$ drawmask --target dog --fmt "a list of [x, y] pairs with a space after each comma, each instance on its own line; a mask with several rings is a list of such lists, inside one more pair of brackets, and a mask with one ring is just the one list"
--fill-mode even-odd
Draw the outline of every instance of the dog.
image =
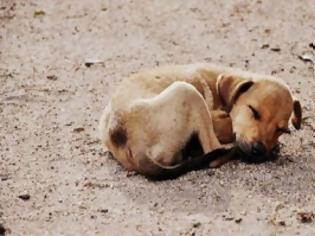
[[[245, 161], [252, 162], [259, 162], [267, 160], [277, 145], [279, 137], [284, 133], [289, 133], [288, 123], [290, 119], [295, 129], [300, 129], [302, 117], [302, 109], [299, 101], [294, 99], [287, 85], [278, 79], [270, 76], [261, 75], [225, 67], [203, 63], [196, 64], [164, 66], [134, 74], [121, 83], [103, 112], [100, 121], [101, 142], [126, 169], [139, 172], [148, 177], [160, 179], [176, 177], [188, 171], [200, 168], [208, 164], [212, 167], [218, 167], [230, 159], [231, 149], [225, 147], [225, 143], [233, 143], [245, 156]], [[193, 139], [200, 146], [202, 153], [194, 157], [186, 156], [191, 154], [188, 147]]]

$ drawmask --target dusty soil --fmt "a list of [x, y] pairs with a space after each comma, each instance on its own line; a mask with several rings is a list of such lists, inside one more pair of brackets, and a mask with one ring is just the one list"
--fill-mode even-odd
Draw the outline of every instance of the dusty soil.
[[[94, 1], [56, 0], [28, 1], [0, 0], [0, 155], [0, 223], [9, 235], [315, 235], [315, 223], [311, 213], [315, 213], [315, 119], [314, 48], [310, 44], [315, 42], [315, 3], [311, 0], [222, 1], [218, 0], [182, 1], [178, 0], [140, 1]], [[101, 112], [119, 81], [131, 73], [141, 69], [169, 63], [185, 63], [206, 61], [278, 76], [286, 81], [303, 104], [304, 114], [303, 129], [281, 138], [283, 145], [280, 160], [259, 165], [249, 165], [235, 161], [228, 164], [219, 169], [193, 172], [172, 181], [152, 182], [139, 175], [130, 175], [115, 161], [103, 153], [98, 138], [97, 126]], [[99, 62], [90, 66], [85, 62]]]

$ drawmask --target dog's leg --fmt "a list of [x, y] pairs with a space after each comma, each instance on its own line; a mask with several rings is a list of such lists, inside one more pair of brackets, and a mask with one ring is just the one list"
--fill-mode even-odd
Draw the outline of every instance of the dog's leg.
[[186, 84], [183, 86], [187, 86], [185, 94], [189, 98], [191, 108], [190, 109], [191, 115], [193, 119], [194, 123], [194, 128], [198, 131], [197, 133], [204, 151], [206, 153], [218, 148], [221, 146], [219, 141], [214, 131], [213, 122], [209, 109], [209, 105], [214, 106], [213, 105], [213, 99], [209, 89], [206, 99], [208, 100], [209, 104], [205, 100], [201, 94], [199, 93], [197, 89], [189, 84]]
[[229, 114], [224, 111], [220, 110], [212, 110], [211, 113], [211, 115], [213, 123], [215, 133], [221, 144], [226, 144], [231, 143], [235, 141], [235, 136], [233, 132], [232, 121], [229, 115]]
[[[156, 160], [162, 159], [163, 164], [174, 163], [174, 155], [180, 150], [181, 150], [191, 135], [195, 133], [197, 134], [204, 152], [207, 153], [213, 150], [221, 147], [221, 146], [215, 134], [212, 121], [211, 115], [202, 95], [197, 90], [197, 89], [188, 83], [184, 82], [175, 82], [154, 98], [142, 100], [139, 104], [143, 113], [147, 120], [149, 120], [151, 124], [146, 125], [155, 126], [158, 132], [153, 136], [160, 141], [154, 144], [150, 149], [149, 154], [150, 157]], [[165, 150], [169, 151], [166, 156]], [[142, 127], [147, 126], [142, 123]]]

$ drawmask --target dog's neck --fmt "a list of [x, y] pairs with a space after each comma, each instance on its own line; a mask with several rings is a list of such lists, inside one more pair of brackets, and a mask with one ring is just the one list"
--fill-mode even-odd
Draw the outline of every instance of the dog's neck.
[[[199, 69], [199, 76], [197, 77], [191, 78], [187, 81], [185, 82], [188, 82], [194, 86], [202, 95], [205, 99], [208, 106], [210, 110], [213, 110], [222, 109], [223, 105], [221, 100], [218, 94], [216, 86], [217, 79], [219, 75], [222, 72], [218, 71], [213, 72], [215, 71], [205, 69], [201, 69], [200, 71]], [[211, 95], [211, 100], [209, 97], [209, 92]]]

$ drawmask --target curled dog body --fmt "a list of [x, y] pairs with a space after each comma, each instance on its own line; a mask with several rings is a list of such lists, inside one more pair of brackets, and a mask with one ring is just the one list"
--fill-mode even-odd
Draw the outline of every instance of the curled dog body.
[[[160, 179], [175, 177], [188, 171], [200, 168], [206, 164], [215, 167], [219, 166], [229, 159], [230, 149], [225, 148], [223, 144], [236, 141], [237, 145], [251, 162], [260, 161], [272, 151], [276, 144], [279, 136], [288, 130], [288, 122], [291, 116], [294, 127], [299, 128], [301, 120], [301, 105], [293, 99], [289, 89], [285, 85], [273, 78], [222, 67], [206, 64], [179, 65], [167, 66], [138, 73], [123, 81], [118, 88], [104, 111], [100, 121], [100, 129], [103, 144], [123, 166], [130, 170], [137, 171], [147, 176]], [[182, 153], [193, 134], [200, 144], [201, 153], [191, 157]], [[223, 161], [216, 160], [220, 155]]]

